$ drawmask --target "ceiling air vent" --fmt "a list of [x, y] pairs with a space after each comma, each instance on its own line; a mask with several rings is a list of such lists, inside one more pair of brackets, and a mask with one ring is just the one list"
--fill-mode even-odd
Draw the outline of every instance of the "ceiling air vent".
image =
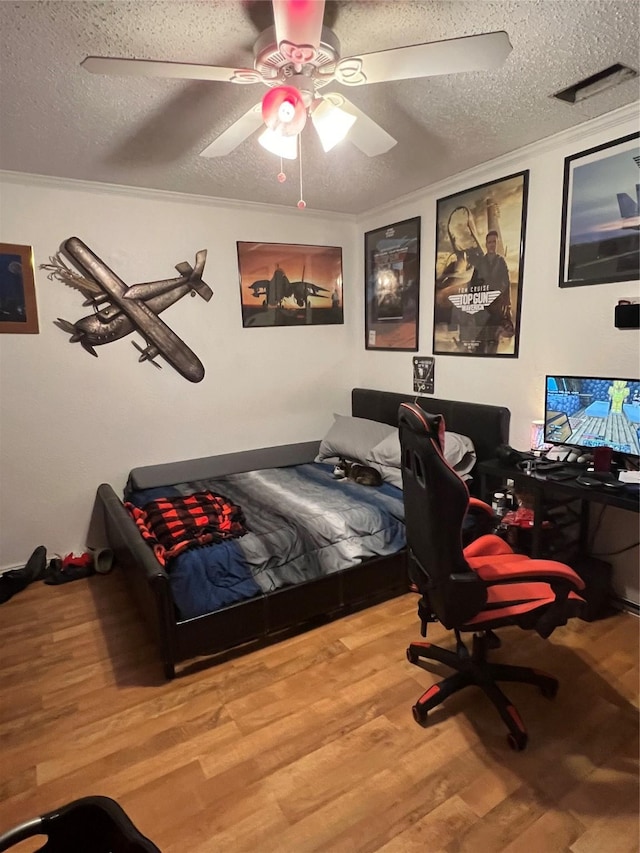
[[621, 64], [617, 63], [569, 87], [554, 94], [553, 97], [568, 103], [574, 104], [637, 76], [637, 71]]

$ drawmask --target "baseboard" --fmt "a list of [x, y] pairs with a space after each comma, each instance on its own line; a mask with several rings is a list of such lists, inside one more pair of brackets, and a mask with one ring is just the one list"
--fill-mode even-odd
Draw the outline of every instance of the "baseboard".
[[13, 566], [9, 566], [2, 568], [0, 568], [0, 575], [2, 575], [7, 572], [15, 570], [23, 569], [25, 567], [25, 563], [20, 565]]
[[640, 616], [640, 605], [636, 602], [631, 601], [614, 595], [611, 600], [612, 606], [619, 610], [631, 613], [636, 616]]

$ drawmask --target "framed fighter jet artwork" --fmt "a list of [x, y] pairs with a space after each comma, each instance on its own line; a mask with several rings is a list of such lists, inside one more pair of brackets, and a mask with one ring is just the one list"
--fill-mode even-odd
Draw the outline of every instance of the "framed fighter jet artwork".
[[631, 281], [637, 281], [640, 276], [640, 184], [638, 167], [640, 163], [640, 134], [637, 132], [565, 158], [561, 234], [559, 286], [564, 287]]
[[529, 171], [525, 170], [437, 200], [435, 287], [434, 300], [433, 353], [446, 355], [518, 358]]
[[239, 278], [243, 327], [344, 324], [342, 247], [237, 241]]
[[420, 245], [421, 217], [415, 217], [376, 229], [365, 233], [365, 349], [372, 350], [418, 351]]
[[35, 288], [33, 253], [31, 247], [23, 245], [0, 243], [0, 333], [21, 334], [37, 334], [39, 330]]

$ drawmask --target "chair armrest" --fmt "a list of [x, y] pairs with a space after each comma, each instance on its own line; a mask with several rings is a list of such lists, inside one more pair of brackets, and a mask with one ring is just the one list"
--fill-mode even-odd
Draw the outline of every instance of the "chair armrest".
[[514, 555], [514, 561], [504, 559], [498, 564], [483, 564], [472, 567], [482, 580], [490, 584], [503, 582], [508, 583], [519, 581], [546, 581], [553, 586], [554, 582], [559, 580], [571, 583], [577, 591], [585, 589], [585, 584], [581, 577], [570, 567], [557, 561], [541, 559], [523, 559], [521, 555]]
[[513, 550], [508, 543], [498, 536], [494, 534], [485, 534], [476, 539], [464, 548], [464, 556], [467, 560], [477, 557], [484, 558], [488, 560], [495, 556], [508, 555], [514, 555]]
[[480, 509], [484, 511], [491, 516], [495, 515], [491, 506], [485, 502], [479, 499], [474, 497], [469, 497], [469, 509]]

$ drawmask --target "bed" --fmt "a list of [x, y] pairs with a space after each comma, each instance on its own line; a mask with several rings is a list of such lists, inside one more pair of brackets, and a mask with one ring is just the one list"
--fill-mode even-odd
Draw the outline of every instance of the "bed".
[[[494, 457], [498, 445], [508, 443], [509, 410], [501, 407], [357, 388], [352, 390], [351, 415], [336, 415], [334, 426], [324, 439], [131, 469], [124, 495], [120, 497], [108, 483], [97, 488], [90, 545], [110, 548], [156, 642], [166, 679], [186, 670], [194, 659], [211, 658], [213, 663], [221, 652], [261, 642], [323, 618], [332, 618], [407, 592], [408, 587], [403, 518], [402, 493], [385, 456], [359, 460], [377, 466], [386, 480], [380, 488], [369, 488], [354, 483], [340, 484], [332, 477], [336, 430], [357, 423], [384, 437], [376, 446], [384, 449], [393, 438], [400, 402], [416, 399], [428, 411], [444, 414], [447, 430], [474, 443], [474, 463]], [[239, 528], [236, 536], [230, 528], [210, 544], [200, 543], [168, 561], [148, 525], [151, 510], [170, 500], [179, 504], [196, 498], [224, 495], [227, 514]], [[229, 571], [218, 583], [215, 600], [200, 599], [197, 578], [199, 559], [209, 548]], [[326, 544], [324, 526], [333, 517], [346, 525], [340, 542]], [[288, 502], [304, 506], [303, 518], [291, 527]], [[264, 560], [265, 541], [275, 539], [275, 550]], [[290, 484], [302, 482], [303, 500]], [[314, 554], [302, 557], [303, 539]], [[473, 470], [469, 470], [470, 491], [475, 491]], [[206, 565], [204, 575], [218, 573]], [[360, 539], [353, 545], [354, 527]], [[366, 518], [361, 505], [367, 504]]]

